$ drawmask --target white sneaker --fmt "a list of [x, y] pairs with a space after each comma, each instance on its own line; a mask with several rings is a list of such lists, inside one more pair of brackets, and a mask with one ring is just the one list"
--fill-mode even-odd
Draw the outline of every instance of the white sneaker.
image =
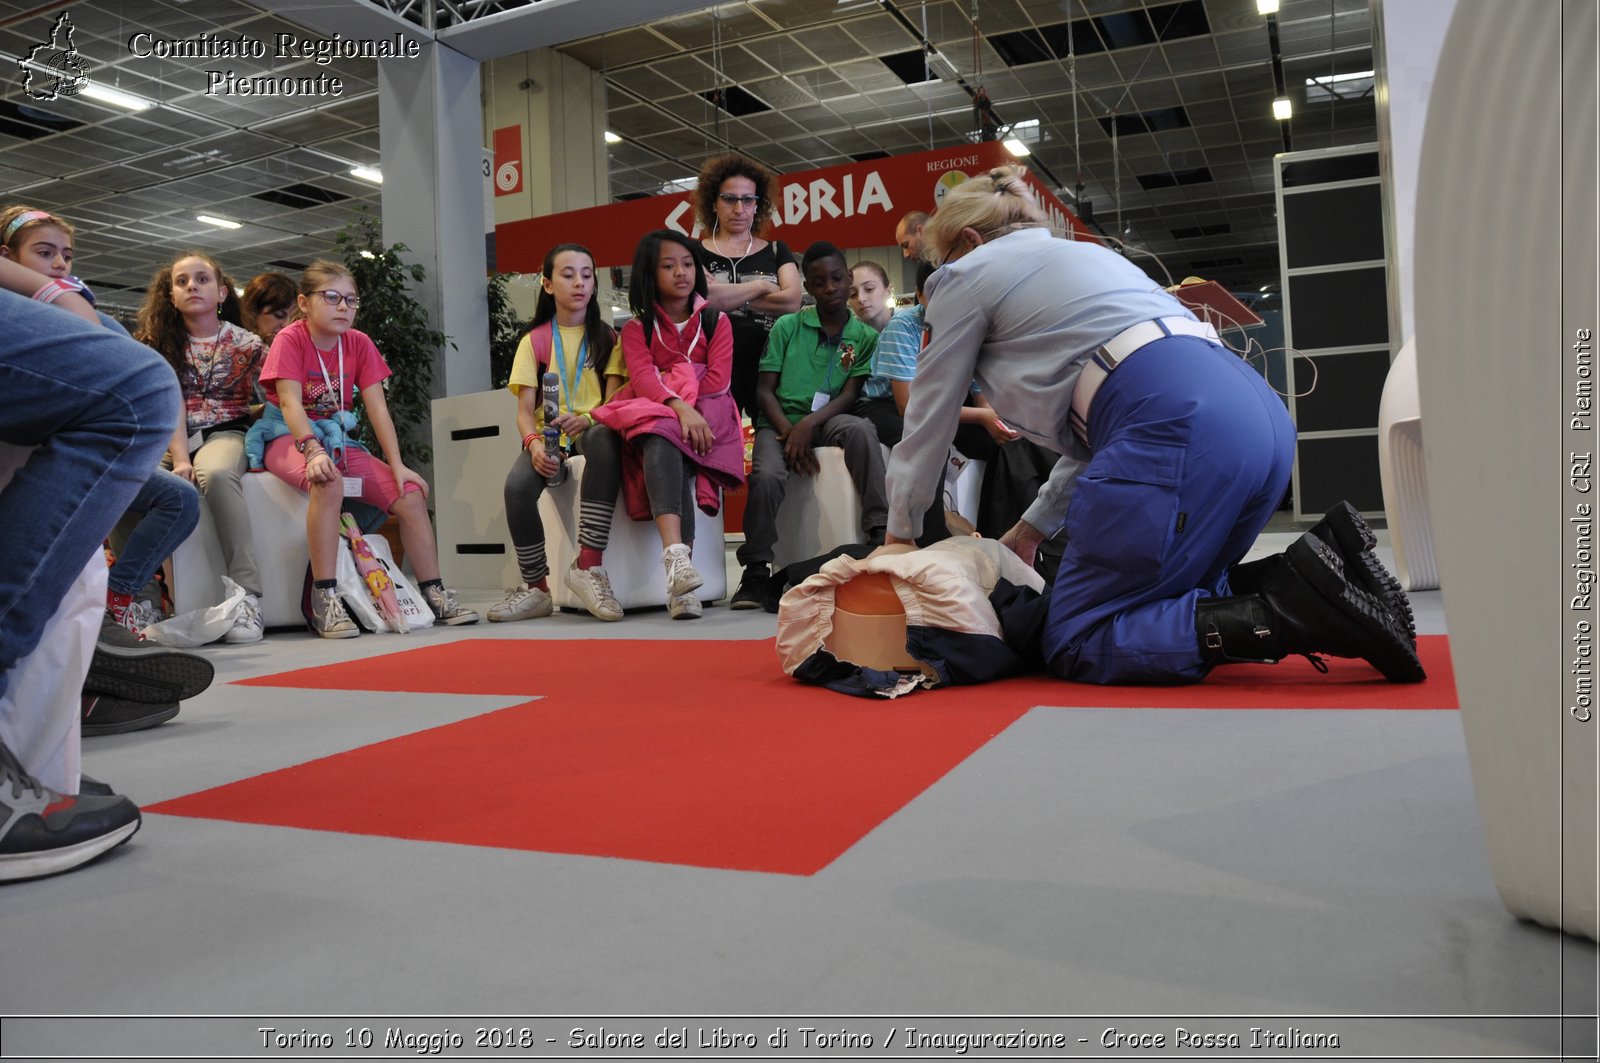
[[602, 567], [579, 569], [575, 563], [565, 572], [564, 583], [580, 601], [587, 611], [597, 618], [608, 622], [622, 620], [623, 610], [613, 593], [608, 576]]
[[668, 612], [671, 619], [675, 620], [700, 618], [703, 613], [702, 603], [693, 592], [669, 597], [667, 604]]
[[246, 593], [242, 599], [238, 613], [233, 624], [223, 636], [223, 642], [231, 644], [241, 644], [258, 642], [264, 638], [264, 625], [261, 613], [260, 600], [257, 596]]
[[545, 590], [523, 583], [507, 592], [505, 599], [490, 608], [487, 615], [488, 622], [508, 622], [550, 616], [554, 610], [551, 595]]
[[663, 563], [666, 573], [667, 594], [669, 598], [682, 596], [702, 585], [703, 579], [693, 566], [688, 545], [679, 543], [666, 547], [663, 552]]

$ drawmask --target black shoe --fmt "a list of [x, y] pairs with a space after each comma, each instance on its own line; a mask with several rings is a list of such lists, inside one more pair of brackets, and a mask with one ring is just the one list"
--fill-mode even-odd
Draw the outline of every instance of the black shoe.
[[1213, 664], [1247, 661], [1276, 661], [1291, 655], [1304, 655], [1323, 671], [1319, 655], [1365, 659], [1394, 682], [1419, 682], [1427, 678], [1402, 625], [1377, 597], [1348, 581], [1340, 555], [1318, 536], [1307, 532], [1280, 557], [1267, 559], [1254, 573], [1262, 577], [1255, 593], [1201, 601], [1196, 610], [1196, 627], [1201, 653]]
[[868, 530], [865, 543], [872, 548], [882, 547], [885, 543], [886, 537], [886, 527], [881, 526]]
[[81, 733], [85, 737], [127, 733], [155, 727], [175, 717], [179, 712], [179, 706], [176, 702], [160, 704], [129, 700], [85, 691], [82, 696], [82, 710]]
[[159, 705], [167, 705], [193, 697], [208, 688], [214, 677], [214, 666], [203, 657], [147, 642], [140, 642], [128, 647], [102, 639], [97, 643], [83, 687], [84, 692]]
[[777, 614], [780, 610], [781, 599], [790, 587], [788, 569], [784, 568], [773, 572], [766, 584], [761, 603], [762, 610], [772, 614]]
[[4, 745], [0, 745], [0, 882], [33, 878], [72, 870], [128, 840], [139, 828], [141, 820], [139, 808], [124, 796], [63, 795], [38, 783]]
[[767, 587], [771, 579], [766, 565], [752, 565], [745, 568], [739, 585], [729, 603], [729, 608], [733, 610], [747, 610], [761, 608]]

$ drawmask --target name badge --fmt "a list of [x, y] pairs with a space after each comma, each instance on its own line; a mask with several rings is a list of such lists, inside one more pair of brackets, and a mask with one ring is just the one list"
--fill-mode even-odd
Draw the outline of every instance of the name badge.
[[196, 430], [188, 437], [187, 447], [191, 456], [202, 446], [204, 441], [203, 432], [200, 430]]
[[834, 397], [825, 391], [817, 391], [814, 396], [811, 411], [814, 412], [818, 411], [828, 404]]
[[344, 476], [343, 479], [343, 493], [345, 498], [357, 498], [362, 495], [363, 487], [363, 477]]

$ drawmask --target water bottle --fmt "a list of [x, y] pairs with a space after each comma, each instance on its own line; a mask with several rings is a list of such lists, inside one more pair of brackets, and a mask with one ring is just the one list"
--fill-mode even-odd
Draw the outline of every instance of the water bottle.
[[562, 458], [560, 443], [561, 430], [554, 423], [559, 414], [559, 399], [560, 379], [557, 373], [551, 371], [544, 374], [542, 380], [544, 431], [544, 441], [547, 456], [558, 463], [557, 471], [547, 476], [546, 483], [550, 486], [556, 486], [563, 482], [566, 470]]

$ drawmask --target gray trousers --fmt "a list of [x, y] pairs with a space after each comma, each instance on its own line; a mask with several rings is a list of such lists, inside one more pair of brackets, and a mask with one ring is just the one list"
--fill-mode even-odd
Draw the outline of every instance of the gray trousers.
[[[744, 517], [745, 544], [736, 553], [741, 566], [770, 565], [778, 537], [777, 514], [785, 496], [790, 473], [776, 431], [768, 426], [756, 431], [747, 505]], [[861, 529], [869, 536], [887, 525], [887, 508], [884, 461], [874, 426], [868, 420], [849, 414], [838, 414], [826, 421], [812, 436], [813, 446], [839, 446], [862, 501]]]
[[[616, 431], [603, 424], [595, 424], [579, 434], [573, 444], [574, 451], [586, 459], [579, 500], [579, 541], [581, 545], [603, 551], [608, 544], [612, 517], [618, 498], [622, 475], [622, 439]], [[522, 578], [531, 585], [548, 575], [545, 547], [545, 533], [538, 509], [538, 501], [547, 486], [543, 477], [536, 472], [527, 453], [519, 450], [506, 477], [504, 493], [507, 520]], [[533, 445], [542, 446], [542, 442], [536, 439]]]

